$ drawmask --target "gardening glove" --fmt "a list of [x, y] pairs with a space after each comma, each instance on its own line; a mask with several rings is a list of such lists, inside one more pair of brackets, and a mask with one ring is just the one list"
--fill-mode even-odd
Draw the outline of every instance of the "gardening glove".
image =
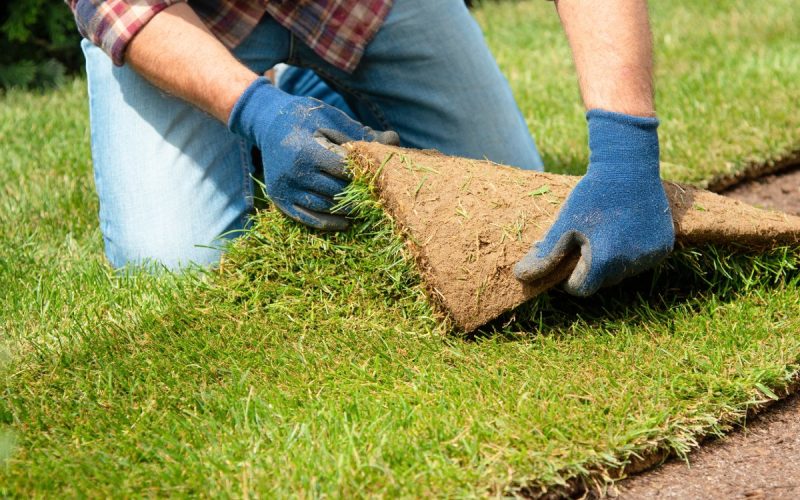
[[674, 244], [674, 231], [670, 208], [659, 174], [659, 147], [656, 118], [639, 117], [599, 110], [591, 110], [587, 114], [589, 136], [590, 160], [586, 175], [579, 181], [562, 207], [556, 221], [542, 240], [534, 244], [528, 254], [515, 265], [514, 274], [521, 281], [529, 282], [547, 276], [569, 255], [580, 251], [579, 261], [563, 287], [568, 293], [579, 296], [589, 296], [601, 287], [615, 284], [626, 278], [656, 265], [670, 253]]
[[399, 136], [394, 132], [377, 132], [351, 119], [343, 112], [316, 99], [291, 95], [276, 88], [263, 76], [249, 86], [235, 104], [229, 119], [228, 128], [257, 146], [262, 152], [266, 193], [277, 207], [286, 215], [292, 219], [318, 229], [329, 230], [345, 230], [350, 224], [343, 214], [333, 213], [334, 197], [343, 191], [351, 179], [344, 165], [345, 150], [340, 145], [350, 141], [376, 141], [386, 144], [399, 145]]

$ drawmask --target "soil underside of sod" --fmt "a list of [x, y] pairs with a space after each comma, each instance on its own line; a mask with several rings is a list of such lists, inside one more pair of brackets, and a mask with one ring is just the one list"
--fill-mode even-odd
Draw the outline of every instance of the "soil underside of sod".
[[[462, 330], [471, 331], [547, 290], [568, 276], [575, 267], [577, 256], [567, 257], [546, 280], [523, 285], [512, 276], [512, 267], [529, 249], [531, 242], [540, 239], [552, 224], [561, 205], [579, 178], [572, 176], [526, 171], [481, 161], [446, 156], [434, 151], [419, 151], [367, 143], [356, 143], [351, 146], [351, 158], [362, 177], [373, 183], [382, 204], [398, 225], [415, 257], [432, 301]], [[665, 186], [671, 205], [678, 244], [686, 246], [711, 244], [734, 245], [759, 251], [774, 245], [793, 245], [800, 242], [800, 219], [780, 212], [767, 211], [693, 187], [666, 182]]]

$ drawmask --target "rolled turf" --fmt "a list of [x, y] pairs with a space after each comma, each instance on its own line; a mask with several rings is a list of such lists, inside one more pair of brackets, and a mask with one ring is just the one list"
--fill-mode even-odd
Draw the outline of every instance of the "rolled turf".
[[[566, 257], [548, 278], [524, 285], [514, 278], [512, 268], [529, 250], [532, 242], [540, 240], [554, 221], [560, 207], [580, 177], [521, 170], [484, 161], [447, 156], [434, 151], [419, 151], [372, 143], [349, 144], [349, 159], [357, 175], [372, 187], [382, 206], [392, 218], [414, 257], [431, 301], [464, 332], [470, 332], [507, 311], [544, 292], [567, 277], [575, 268], [577, 256]], [[690, 186], [665, 181], [664, 186], [670, 203], [679, 249], [714, 244], [733, 247], [732, 251], [756, 253], [786, 245], [800, 249], [800, 217], [761, 209]]]

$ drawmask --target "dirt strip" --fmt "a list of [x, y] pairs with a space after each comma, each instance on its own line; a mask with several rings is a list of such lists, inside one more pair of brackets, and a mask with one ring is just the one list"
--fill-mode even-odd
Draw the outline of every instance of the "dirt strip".
[[703, 446], [689, 456], [689, 465], [682, 461], [672, 460], [654, 471], [619, 482], [609, 496], [628, 499], [646, 499], [650, 498], [667, 499], [743, 498], [754, 499], [800, 499], [800, 395], [795, 395], [779, 403], [750, 421], [745, 428]]
[[781, 211], [795, 215], [800, 215], [800, 164], [781, 173], [768, 175], [751, 181], [745, 182], [720, 193], [724, 195], [758, 207]]
[[748, 166], [734, 174], [722, 175], [710, 180], [704, 187], [713, 192], [720, 193], [731, 190], [737, 187], [763, 178], [773, 174], [780, 174], [791, 170], [800, 164], [800, 150], [796, 150], [786, 154], [782, 157], [776, 160], [754, 163]]

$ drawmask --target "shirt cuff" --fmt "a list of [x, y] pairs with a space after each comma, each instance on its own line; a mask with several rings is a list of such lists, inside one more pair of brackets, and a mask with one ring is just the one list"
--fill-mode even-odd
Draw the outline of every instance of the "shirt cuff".
[[114, 64], [118, 66], [123, 65], [125, 53], [128, 45], [135, 35], [157, 14], [166, 8], [174, 4], [186, 2], [188, 0], [78, 0], [75, 7], [75, 16], [79, 30], [83, 36], [99, 47], [110, 56]]

